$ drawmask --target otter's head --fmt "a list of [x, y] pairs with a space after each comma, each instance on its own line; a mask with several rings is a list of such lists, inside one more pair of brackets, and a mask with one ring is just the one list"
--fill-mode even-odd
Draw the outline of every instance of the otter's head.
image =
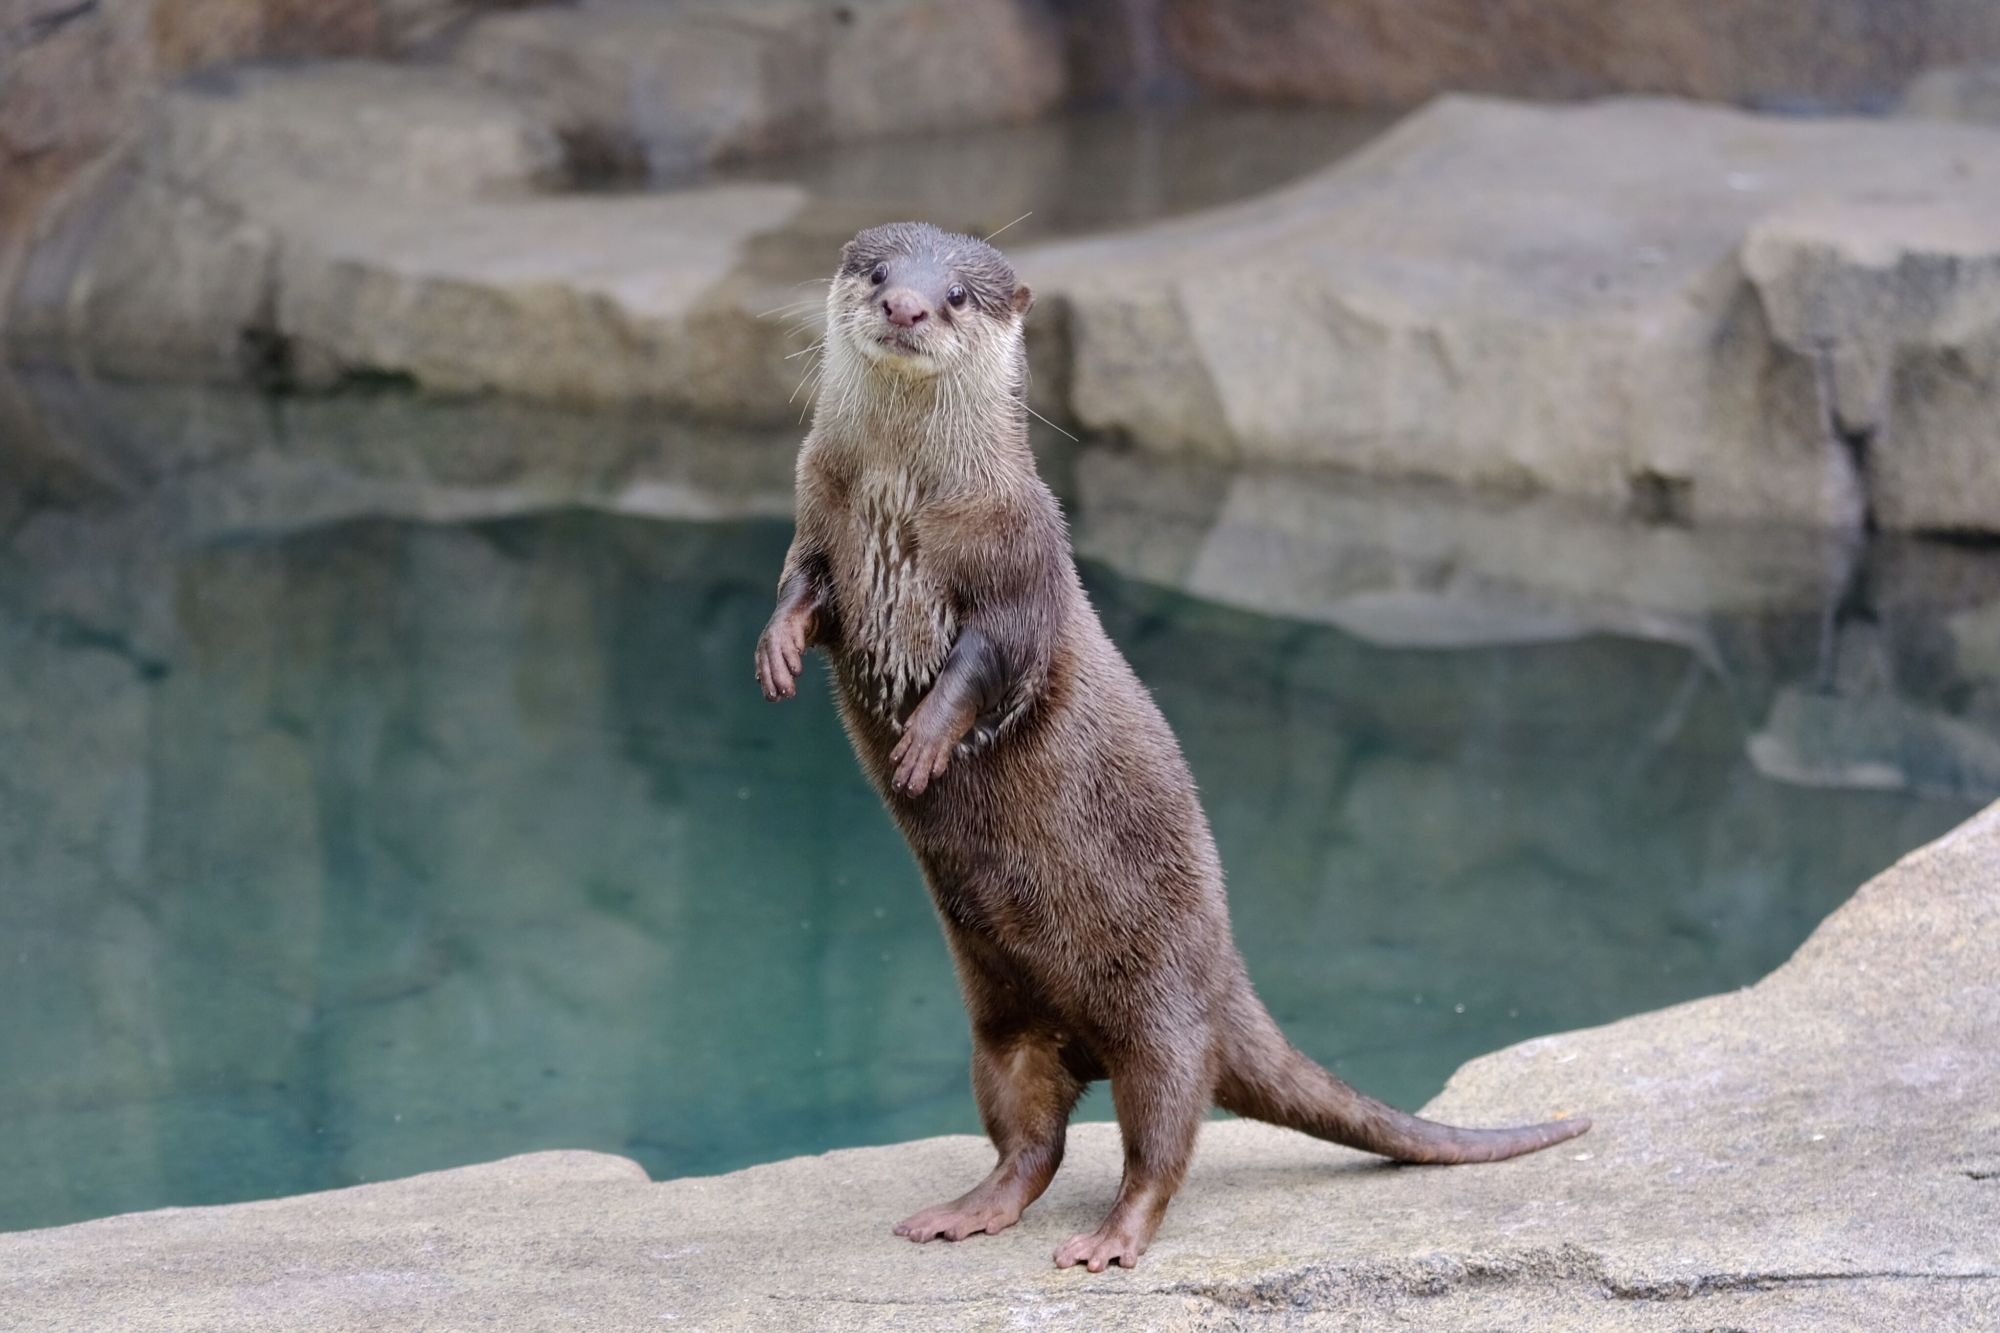
[[991, 367], [995, 360], [1019, 353], [1022, 320], [1033, 298], [1002, 254], [979, 238], [945, 232], [926, 223], [895, 223], [864, 230], [844, 246], [828, 298], [828, 339], [875, 365], [916, 376], [937, 376], [970, 366]]

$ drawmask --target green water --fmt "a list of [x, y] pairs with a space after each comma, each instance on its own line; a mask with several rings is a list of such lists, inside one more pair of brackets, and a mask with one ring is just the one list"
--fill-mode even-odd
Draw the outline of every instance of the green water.
[[[853, 763], [817, 673], [790, 705], [763, 704], [747, 665], [789, 531], [780, 519], [677, 523], [567, 509], [483, 522], [348, 521], [170, 537], [195, 504], [86, 524], [60, 508], [13, 519], [0, 616], [0, 1228], [46, 1225], [133, 1209], [283, 1195], [559, 1146], [630, 1154], [657, 1176], [719, 1171], [792, 1154], [978, 1128], [966, 1080], [966, 1026], [919, 877]], [[1867, 875], [1971, 812], [1971, 795], [1805, 788], [1764, 778], [1747, 757], [1743, 683], [1679, 644], [1590, 635], [1559, 642], [1425, 650], [1373, 647], [1330, 627], [1226, 609], [1089, 566], [1092, 597], [1181, 735], [1215, 825], [1252, 974], [1295, 1041], [1360, 1085], [1408, 1105], [1423, 1102], [1461, 1060], [1505, 1043], [1751, 982], [1778, 962]], [[1784, 621], [1780, 638], [1812, 640], [1810, 616]]]

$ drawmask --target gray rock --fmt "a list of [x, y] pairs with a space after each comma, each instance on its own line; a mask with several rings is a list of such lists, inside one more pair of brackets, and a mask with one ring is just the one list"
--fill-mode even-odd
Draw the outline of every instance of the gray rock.
[[499, 391], [570, 404], [652, 402], [730, 420], [769, 423], [796, 419], [798, 408], [788, 406], [800, 372], [786, 356], [803, 344], [780, 322], [760, 317], [771, 297], [760, 283], [734, 280], [756, 238], [783, 225], [804, 206], [803, 192], [781, 185], [724, 187], [651, 196], [588, 196], [382, 211], [369, 202], [300, 197], [288, 202], [281, 228], [286, 237], [275, 295], [273, 334], [291, 358], [288, 373], [308, 384], [359, 374], [396, 375], [441, 392]]
[[[1169, 454], [1441, 479], [1498, 492], [1546, 491], [1673, 522], [1753, 518], [1823, 526], [1992, 532], [2000, 514], [2000, 470], [1989, 465], [2000, 385], [2000, 131], [1933, 123], [1788, 120], [1651, 100], [1555, 109], [1456, 98], [1431, 106], [1349, 161], [1251, 201], [1083, 240], [1024, 247], [1016, 259], [1045, 302], [1030, 327], [1038, 411]], [[262, 378], [309, 388], [386, 374], [444, 393], [496, 391], [563, 403], [657, 403], [736, 422], [795, 422], [816, 278], [838, 238], [874, 215], [865, 199], [824, 200], [776, 180], [641, 196], [494, 197], [545, 178], [554, 153], [543, 120], [497, 96], [422, 71], [348, 66], [253, 73], [178, 95], [138, 165], [38, 249], [15, 298], [17, 346], [104, 372]], [[709, 13], [612, 8], [492, 16], [479, 31], [554, 24], [714, 27]], [[387, 114], [355, 120], [317, 147], [321, 106], [380, 87]]]
[[548, 108], [580, 151], [602, 169], [668, 175], [708, 162], [823, 142], [1023, 120], [1052, 109], [1065, 88], [1060, 36], [1053, 24], [1016, 0], [862, 0], [835, 7], [792, 0], [664, 6], [637, 0], [589, 0], [575, 8], [543, 8], [489, 17], [474, 25], [457, 47], [456, 60], [489, 80]]
[[1499, 13], [1480, 0], [1343, 0], [1339, 3], [1248, 4], [1219, 0], [1166, 0], [1160, 12], [1171, 51], [1186, 73], [1203, 85], [1232, 95], [1330, 102], [1410, 105], [1443, 90], [1475, 91], [1557, 99], [1616, 92], [1660, 93], [1763, 106], [1870, 109], [1883, 105], [1924, 65], [2000, 59], [2000, 13], [1976, 0], [1739, 0], [1723, 6], [1700, 0], [1656, 0], [1645, 5], [1607, 6], [1584, 0], [1552, 0]]
[[1345, 1151], [1243, 1121], [1210, 1125], [1186, 1188], [1140, 1269], [1094, 1276], [1053, 1270], [1047, 1255], [1061, 1237], [1093, 1223], [1116, 1186], [1114, 1128], [1080, 1126], [1062, 1175], [1021, 1226], [999, 1237], [918, 1249], [889, 1235], [888, 1222], [983, 1171], [990, 1149], [969, 1137], [832, 1153], [716, 1177], [651, 1184], [631, 1162], [591, 1153], [548, 1153], [324, 1194], [206, 1209], [173, 1209], [0, 1237], [0, 1316], [48, 1328], [347, 1328], [512, 1326], [861, 1327], [1370, 1327], [1405, 1319], [1440, 1328], [1515, 1326], [1560, 1329], [1986, 1327], [2000, 1316], [2000, 1118], [2000, 982], [2000, 806], [1872, 880], [1771, 977], [1751, 988], [1594, 1029], [1531, 1041], [1466, 1065], [1427, 1112], [1470, 1123], [1588, 1112], [1597, 1123], [1588, 1138], [1498, 1167], [1389, 1169]]
[[2000, 521], [2000, 263], [2000, 177], [1974, 173], [1969, 166], [1957, 187], [1917, 197], [1816, 202], [1758, 221], [1743, 248], [1743, 263], [1778, 343], [1817, 365], [1835, 430], [1861, 441], [1872, 513], [1880, 525], [1896, 529], [1992, 530]]
[[497, 94], [457, 69], [356, 60], [210, 71], [163, 96], [141, 150], [151, 173], [175, 185], [251, 208], [264, 193], [310, 187], [400, 195], [464, 196], [523, 191], [560, 182], [565, 164], [555, 130], [516, 101]]
[[[93, 198], [88, 212], [37, 251], [16, 297], [12, 342], [31, 355], [99, 373], [261, 380], [319, 388], [353, 377], [394, 376], [449, 394], [499, 389], [524, 397], [575, 403], [658, 402], [735, 420], [788, 421], [799, 371], [786, 357], [804, 341], [762, 313], [790, 298], [747, 271], [749, 245], [799, 213], [805, 195], [788, 185], [748, 185], [643, 196], [496, 197], [497, 189], [537, 179], [550, 160], [530, 121], [485, 118], [495, 98], [424, 89], [422, 72], [360, 74], [363, 85], [389, 78], [415, 81], [396, 114], [371, 124], [400, 148], [356, 153], [305, 153], [283, 118], [252, 114], [258, 101], [309, 108], [351, 80], [310, 72], [295, 102], [278, 73], [258, 77], [250, 112], [232, 98], [192, 95], [137, 164]], [[324, 166], [292, 172], [246, 164], [299, 152]]]
[[71, 216], [69, 229], [47, 240], [29, 256], [7, 329], [13, 349], [32, 357], [132, 375], [219, 381], [240, 380], [255, 359], [255, 332], [268, 327], [272, 274], [278, 241], [272, 227], [229, 203], [186, 190], [138, 170], [119, 169]]
[[[1016, 258], [1056, 308], [1039, 335], [1067, 340], [1073, 417], [1162, 452], [1434, 477], [1495, 489], [1542, 488], [1620, 507], [1700, 519], [1753, 516], [1837, 526], [1855, 522], [1867, 501], [1854, 456], [1827, 407], [1908, 376], [1907, 410], [1890, 418], [1868, 448], [1880, 522], [1894, 527], [1990, 527], [2000, 510], [2000, 470], [1982, 466], [1993, 429], [1990, 353], [2000, 311], [1987, 271], [2000, 254], [1990, 223], [2000, 136], [1976, 128], [1896, 122], [1782, 120], [1670, 102], [1624, 101], [1561, 109], [1448, 98], [1415, 115], [1356, 158], [1266, 198], [1126, 234], [1040, 248]], [[1828, 381], [1827, 344], [1843, 370], [1838, 396]], [[1843, 259], [1804, 263], [1825, 248]]]
[[2000, 124], [2000, 63], [1944, 68], [1927, 71], [1912, 82], [1899, 105], [1901, 114], [1933, 119], [1968, 121], [1987, 124]]

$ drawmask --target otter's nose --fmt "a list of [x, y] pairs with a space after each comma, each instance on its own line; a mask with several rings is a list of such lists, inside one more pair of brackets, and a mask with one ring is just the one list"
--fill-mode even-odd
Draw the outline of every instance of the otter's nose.
[[882, 308], [892, 324], [903, 328], [913, 327], [927, 318], [929, 311], [924, 301], [914, 292], [907, 289], [897, 289], [883, 299]]

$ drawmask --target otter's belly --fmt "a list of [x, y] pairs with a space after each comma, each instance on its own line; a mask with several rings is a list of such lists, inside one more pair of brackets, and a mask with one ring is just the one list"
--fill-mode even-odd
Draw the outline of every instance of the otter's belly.
[[854, 704], [898, 728], [943, 666], [957, 632], [957, 613], [950, 591], [927, 568], [915, 521], [920, 492], [906, 473], [890, 473], [864, 478], [851, 511], [849, 539], [839, 544], [842, 556], [833, 571], [843, 642], [838, 662], [842, 683]]

